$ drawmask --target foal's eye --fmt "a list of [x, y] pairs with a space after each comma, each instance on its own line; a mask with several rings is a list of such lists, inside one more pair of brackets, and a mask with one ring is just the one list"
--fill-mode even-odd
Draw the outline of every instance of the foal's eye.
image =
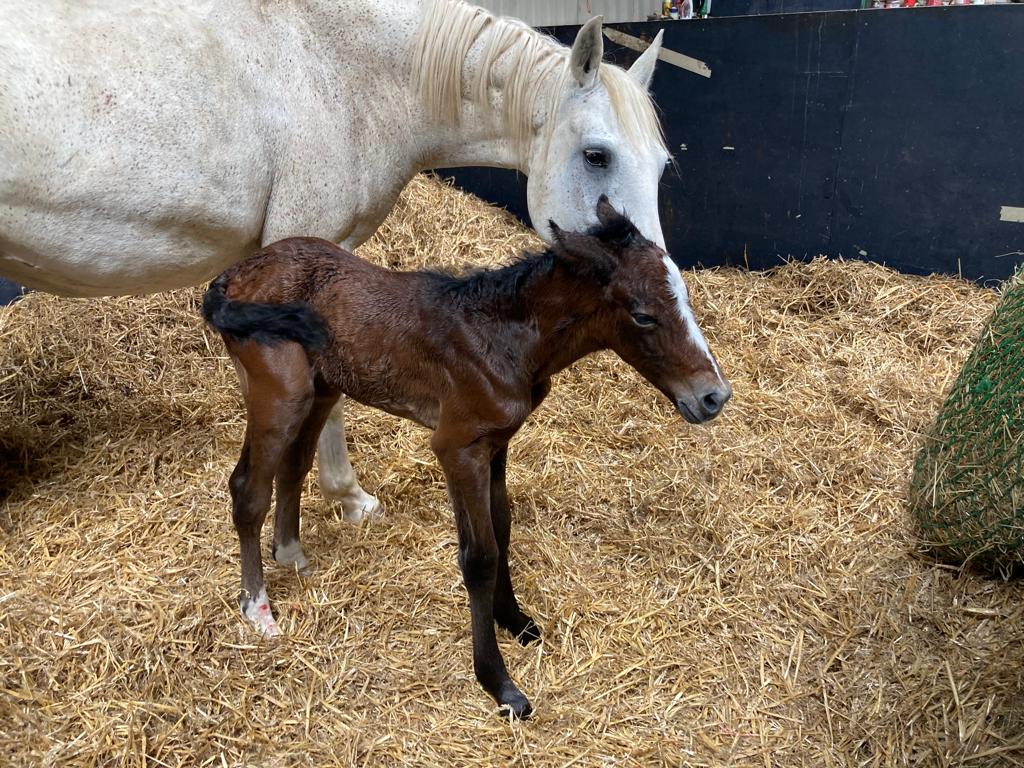
[[657, 323], [654, 317], [643, 313], [632, 313], [632, 319], [637, 326], [643, 328], [649, 328], [655, 326]]
[[584, 156], [585, 160], [591, 167], [604, 168], [608, 166], [608, 156], [605, 151], [597, 149], [584, 149]]

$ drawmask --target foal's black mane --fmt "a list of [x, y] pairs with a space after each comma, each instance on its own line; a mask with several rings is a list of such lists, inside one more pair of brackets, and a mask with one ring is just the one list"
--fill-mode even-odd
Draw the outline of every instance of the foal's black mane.
[[[504, 266], [473, 270], [461, 276], [442, 271], [426, 271], [425, 273], [434, 279], [441, 294], [458, 304], [469, 304], [482, 307], [504, 305], [515, 302], [520, 296], [522, 288], [535, 277], [548, 274], [555, 266], [559, 256], [550, 248], [540, 253], [525, 252], [516, 260]], [[624, 216], [617, 216], [610, 222], [593, 227], [585, 234], [617, 249], [629, 247], [638, 236], [632, 222]]]
[[547, 274], [553, 269], [556, 258], [554, 253], [549, 249], [539, 253], [525, 253], [513, 262], [500, 267], [475, 269], [462, 275], [456, 275], [441, 271], [426, 271], [434, 281], [440, 294], [457, 305], [492, 306], [506, 306], [519, 298], [523, 287], [536, 277]]

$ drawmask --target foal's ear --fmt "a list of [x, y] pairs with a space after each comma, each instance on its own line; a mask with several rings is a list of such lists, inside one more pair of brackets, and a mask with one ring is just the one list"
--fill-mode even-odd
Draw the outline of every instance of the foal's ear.
[[599, 69], [603, 55], [603, 47], [602, 30], [603, 16], [594, 16], [579, 31], [570, 52], [570, 70], [573, 77], [582, 89], [588, 89], [596, 83]]
[[593, 278], [601, 285], [607, 284], [618, 265], [618, 261], [601, 241], [591, 233], [568, 232], [559, 228], [555, 222], [549, 220], [549, 227], [552, 234], [553, 244], [552, 250], [558, 263], [573, 273]]
[[617, 248], [623, 248], [631, 245], [642, 237], [632, 221], [625, 215], [616, 210], [605, 195], [600, 196], [596, 210], [599, 226], [592, 231], [595, 236], [605, 243]]

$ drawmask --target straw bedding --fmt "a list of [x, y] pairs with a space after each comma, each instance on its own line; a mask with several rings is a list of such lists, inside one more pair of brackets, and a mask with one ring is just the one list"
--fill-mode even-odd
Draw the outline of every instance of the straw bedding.
[[[557, 377], [552, 395], [511, 447], [509, 482], [514, 509], [512, 568], [521, 601], [546, 632], [543, 645], [522, 649], [505, 634], [499, 639], [512, 675], [538, 708], [534, 721], [505, 723], [473, 678], [467, 602], [456, 565], [454, 531], [441, 477], [421, 428], [349, 403], [352, 457], [363, 484], [389, 505], [383, 521], [352, 528], [324, 503], [312, 481], [304, 503], [304, 540], [319, 570], [308, 579], [268, 563], [268, 587], [286, 638], [271, 644], [252, 636], [236, 609], [238, 565], [226, 485], [245, 428], [233, 370], [196, 312], [199, 289], [141, 298], [79, 301], [34, 294], [0, 314], [0, 754], [13, 765], [235, 766], [371, 765], [1024, 766], [1024, 585], [960, 573], [918, 557], [904, 502], [914, 450], [997, 298], [994, 293], [955, 279], [905, 277], [875, 265], [817, 261], [759, 274], [730, 270], [697, 271], [687, 276], [696, 312], [737, 394], [719, 420], [703, 428], [686, 425], [639, 377], [610, 354], [596, 355]], [[363, 255], [394, 266], [491, 264], [535, 242], [506, 215], [434, 181], [418, 179]]]

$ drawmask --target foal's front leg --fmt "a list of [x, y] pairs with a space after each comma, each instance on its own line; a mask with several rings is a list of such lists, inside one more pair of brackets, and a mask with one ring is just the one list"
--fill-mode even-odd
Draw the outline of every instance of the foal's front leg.
[[344, 421], [343, 396], [333, 408], [321, 432], [317, 451], [320, 489], [327, 500], [341, 503], [345, 519], [356, 524], [366, 518], [375, 519], [383, 514], [383, 505], [376, 497], [365, 492], [359, 485], [348, 457]]
[[521, 611], [514, 593], [509, 571], [508, 558], [511, 524], [511, 515], [506, 486], [507, 445], [492, 458], [490, 472], [490, 501], [492, 522], [498, 549], [498, 558], [494, 602], [494, 613], [497, 624], [507, 630], [523, 645], [541, 640], [541, 631], [531, 617]]
[[457, 525], [459, 544], [459, 563], [469, 596], [472, 626], [474, 670], [479, 682], [501, 707], [519, 718], [529, 717], [533, 706], [511, 680], [497, 645], [494, 623], [494, 600], [498, 569], [498, 544], [495, 537], [490, 515], [490, 471], [491, 449], [481, 439], [468, 446], [450, 446], [439, 429], [431, 443], [444, 471]]

